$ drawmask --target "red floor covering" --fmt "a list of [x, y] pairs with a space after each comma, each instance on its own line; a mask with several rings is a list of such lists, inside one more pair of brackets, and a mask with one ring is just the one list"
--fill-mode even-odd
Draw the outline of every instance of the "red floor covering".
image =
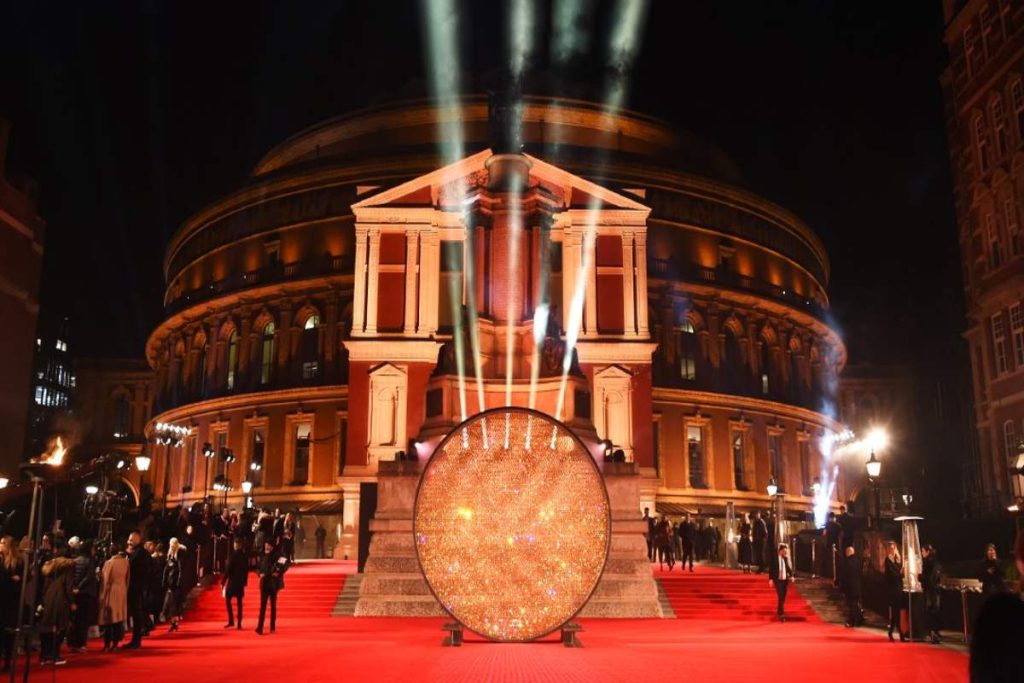
[[[655, 573], [665, 592], [666, 596], [678, 619], [771, 621], [775, 618], [777, 607], [777, 597], [774, 588], [768, 584], [767, 574], [747, 574], [737, 571], [711, 567], [697, 566], [694, 572], [681, 572], [678, 565], [672, 570], [654, 568]], [[786, 616], [791, 621], [820, 621], [809, 605], [799, 594], [799, 582], [791, 584], [786, 601]]]
[[[293, 567], [280, 598], [281, 614], [276, 635], [253, 634], [255, 611], [250, 608], [245, 631], [223, 629], [219, 590], [209, 590], [176, 634], [163, 628], [146, 640], [142, 650], [105, 655], [94, 640], [87, 655], [68, 655], [69, 663], [56, 669], [56, 680], [69, 683], [109, 681], [156, 683], [264, 683], [317, 683], [321, 681], [442, 681], [446, 683], [477, 682], [619, 682], [784, 680], [788, 683], [840, 681], [965, 682], [967, 657], [925, 644], [890, 644], [882, 634], [813, 622], [779, 623], [739, 616], [732, 619], [584, 620], [583, 649], [565, 649], [554, 641], [530, 644], [492, 644], [470, 635], [462, 649], [440, 648], [442, 619], [362, 619], [329, 617], [328, 584], [340, 588], [346, 565], [322, 563]], [[34, 668], [32, 681], [51, 680], [52, 671]], [[245, 606], [252, 604], [257, 593], [254, 589]]]

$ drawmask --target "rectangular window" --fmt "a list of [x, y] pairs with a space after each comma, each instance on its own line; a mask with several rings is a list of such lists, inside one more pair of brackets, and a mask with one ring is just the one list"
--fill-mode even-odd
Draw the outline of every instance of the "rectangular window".
[[982, 53], [987, 58], [993, 48], [992, 39], [992, 23], [991, 14], [987, 5], [983, 5], [979, 11], [981, 30]]
[[438, 329], [444, 333], [450, 333], [453, 329], [457, 318], [461, 313], [461, 308], [464, 303], [464, 242], [445, 240], [440, 242], [440, 275], [438, 283]]
[[265, 448], [265, 435], [263, 429], [256, 429], [252, 432], [251, 455], [247, 476], [254, 486], [258, 486], [262, 485], [262, 478], [264, 462]]
[[1018, 442], [1015, 431], [1015, 424], [1013, 420], [1006, 420], [1003, 425], [1004, 452], [1008, 462], [1014, 463], [1017, 456], [1018, 446]]
[[1004, 321], [1001, 313], [994, 314], [991, 320], [996, 369], [997, 376], [1008, 372], [1008, 363]]
[[338, 436], [338, 466], [337, 475], [341, 476], [344, 472], [347, 450], [347, 419], [343, 418], [339, 420]]
[[217, 434], [217, 451], [216, 456], [217, 464], [216, 468], [217, 474], [226, 474], [227, 464], [225, 460], [225, 454], [228, 448], [228, 435], [227, 431], [223, 431]]
[[976, 58], [976, 50], [973, 26], [969, 25], [965, 27], [963, 35], [963, 46], [967, 73], [969, 78], [973, 74], [976, 68], [975, 60]]
[[705, 479], [704, 466], [703, 441], [703, 430], [700, 426], [690, 425], [687, 429], [688, 457], [688, 469], [690, 486], [694, 488], [706, 488], [707, 484]]
[[1016, 257], [1022, 253], [1022, 242], [1019, 227], [1016, 205], [1014, 199], [1006, 199], [1003, 206], [1004, 210], [1004, 220], [1010, 240], [1011, 254]]
[[194, 488], [196, 467], [199, 447], [198, 439], [192, 438], [190, 444], [187, 468], [187, 477], [182, 486], [186, 486], [192, 489]]
[[780, 491], [784, 491], [783, 484], [783, 467], [782, 434], [776, 433], [769, 433], [768, 440], [768, 446], [771, 470], [770, 475], [775, 481]]
[[985, 126], [984, 114], [979, 114], [975, 117], [974, 124], [974, 135], [980, 173], [985, 174], [989, 169], [991, 161], [990, 155], [989, 142]]
[[812, 470], [810, 441], [806, 438], [802, 438], [798, 440], [801, 471], [801, 480], [803, 485], [803, 489], [805, 494], [811, 490], [812, 480]]
[[731, 434], [731, 445], [735, 487], [738, 490], [744, 491], [748, 489], [746, 478], [744, 458], [744, 447], [745, 443], [744, 432], [741, 430], [733, 430]]
[[1005, 155], [1009, 150], [1009, 139], [1004, 116], [1003, 103], [1001, 97], [992, 101], [991, 109], [997, 149], [997, 153], [1001, 156]]
[[1018, 78], [1012, 83], [1010, 88], [1011, 104], [1016, 122], [1018, 139], [1024, 137], [1024, 83]]
[[595, 245], [597, 316], [597, 326], [600, 333], [607, 334], [622, 334], [625, 328], [623, 279], [624, 267], [622, 238], [617, 235], [598, 235]]
[[988, 398], [987, 385], [985, 381], [983, 360], [981, 347], [975, 347], [975, 367], [979, 389], [979, 394], [981, 402], [987, 402]]
[[998, 229], [994, 214], [990, 212], [985, 214], [985, 225], [986, 233], [989, 243], [990, 268], [994, 269], [998, 268], [1002, 265], [1004, 258], [1002, 243], [999, 236]]
[[696, 378], [696, 362], [698, 339], [693, 326], [691, 322], [687, 320], [682, 323], [679, 328], [679, 345], [680, 371], [681, 379], [685, 381], [694, 381]]
[[1020, 303], [1015, 303], [1009, 308], [1015, 367], [1018, 368], [1024, 368], [1024, 314]]
[[44, 399], [44, 387], [37, 385], [35, 388], [35, 403], [38, 405], [43, 405]]
[[296, 425], [295, 437], [294, 454], [293, 485], [304, 485], [308, 483], [309, 477], [309, 470], [311, 439], [311, 425], [308, 423]]

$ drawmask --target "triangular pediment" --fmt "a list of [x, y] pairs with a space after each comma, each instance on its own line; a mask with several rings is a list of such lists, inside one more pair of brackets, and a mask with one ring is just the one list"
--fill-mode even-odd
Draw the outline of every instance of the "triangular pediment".
[[[452, 190], [459, 187], [464, 193], [483, 186], [487, 180], [486, 162], [493, 155], [489, 148], [461, 160], [367, 197], [352, 205], [353, 211], [358, 215], [361, 210], [380, 208], [443, 208], [455, 205], [458, 200]], [[531, 163], [529, 181], [531, 186], [541, 185], [558, 197], [565, 209], [605, 209], [642, 212], [645, 216], [650, 209], [631, 197], [602, 186], [530, 155], [526, 155]]]

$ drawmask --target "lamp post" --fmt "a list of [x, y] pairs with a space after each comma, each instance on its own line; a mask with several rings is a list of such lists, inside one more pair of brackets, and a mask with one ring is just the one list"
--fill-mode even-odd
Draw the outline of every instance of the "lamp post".
[[880, 526], [880, 491], [878, 479], [879, 479], [881, 470], [881, 463], [877, 458], [873, 447], [869, 458], [865, 465], [869, 483], [873, 490], [873, 494], [875, 505], [875, 511], [874, 524], [876, 528]]
[[777, 548], [778, 544], [785, 541], [785, 535], [783, 501], [784, 494], [780, 492], [779, 487], [774, 477], [771, 477], [766, 488], [767, 493], [771, 499], [772, 513], [774, 527], [773, 531], [774, 535], [774, 541], [773, 545]]
[[245, 497], [245, 508], [250, 509], [254, 507], [254, 502], [252, 494], [253, 486], [253, 482], [247, 479], [241, 483], [241, 489]]

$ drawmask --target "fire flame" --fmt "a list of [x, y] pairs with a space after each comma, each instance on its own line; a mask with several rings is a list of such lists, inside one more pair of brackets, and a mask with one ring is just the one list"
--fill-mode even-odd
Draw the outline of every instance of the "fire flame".
[[61, 437], [57, 435], [49, 451], [40, 456], [40, 462], [54, 466], [60, 466], [62, 463], [67, 450]]

